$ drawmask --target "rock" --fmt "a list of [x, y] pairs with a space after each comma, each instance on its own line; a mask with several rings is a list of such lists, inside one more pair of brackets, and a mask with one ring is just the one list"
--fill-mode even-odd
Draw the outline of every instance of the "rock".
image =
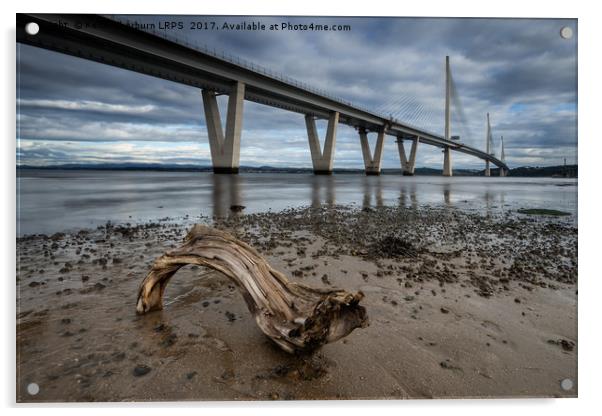
[[236, 315], [233, 313], [229, 311], [226, 311], [225, 314], [229, 322], [232, 322], [236, 320]]
[[456, 366], [451, 363], [450, 359], [443, 360], [445, 361], [440, 362], [440, 366], [445, 369], [453, 370], [457, 370], [462, 371], [462, 370], [460, 367]]
[[167, 348], [167, 347], [171, 347], [173, 345], [177, 342], [177, 336], [175, 333], [171, 333], [165, 337], [161, 343], [161, 346]]
[[573, 351], [575, 346], [574, 342], [563, 339], [560, 342], [561, 347], [566, 351]]
[[151, 370], [151, 368], [149, 366], [141, 364], [140, 364], [136, 366], [133, 371], [133, 375], [136, 377], [140, 377], [145, 375], [149, 373]]
[[65, 234], [60, 232], [58, 232], [49, 237], [51, 240], [56, 241], [63, 239], [65, 236]]
[[557, 345], [561, 347], [564, 351], [573, 351], [575, 346], [575, 342], [564, 339], [561, 339], [557, 340], [549, 339], [551, 340], [547, 340], [548, 344]]
[[382, 239], [372, 244], [369, 248], [369, 252], [372, 257], [377, 258], [413, 257], [417, 257], [417, 251], [412, 244], [408, 241], [403, 240], [395, 236], [387, 236]]
[[446, 314], [448, 314], [450, 312], [449, 309], [445, 308], [446, 307], [441, 307], [440, 309], [441, 313]]

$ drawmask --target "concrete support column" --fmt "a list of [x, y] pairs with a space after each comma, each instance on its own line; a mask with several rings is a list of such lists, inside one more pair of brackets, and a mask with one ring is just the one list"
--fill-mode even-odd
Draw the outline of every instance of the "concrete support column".
[[491, 176], [490, 165], [490, 163], [488, 159], [486, 162], [485, 172], [485, 176], [487, 177]]
[[400, 157], [402, 172], [403, 176], [413, 176], [414, 174], [417, 149], [419, 142], [420, 138], [416, 137], [415, 139], [412, 139], [412, 143], [410, 153], [410, 157], [408, 161], [405, 150], [402, 138], [398, 138], [397, 143]]
[[379, 130], [375, 147], [374, 153], [371, 152], [366, 130], [362, 128], [359, 131], [362, 151], [365, 167], [365, 171], [366, 175], [380, 175], [385, 132], [384, 127]]
[[232, 90], [229, 95], [226, 121], [225, 136], [223, 130], [215, 92], [210, 90], [202, 90], [202, 94], [204, 109], [214, 173], [229, 173], [234, 174], [238, 173], [240, 160], [240, 141], [242, 128], [243, 110], [243, 106], [245, 91], [245, 84], [240, 81], [233, 85]]
[[507, 176], [506, 169], [502, 167], [499, 168], [500, 177], [504, 177]]
[[444, 155], [443, 176], [451, 177], [453, 175], [451, 157], [451, 148], [448, 146], [446, 146], [443, 151]]
[[305, 118], [314, 172], [314, 174], [332, 174], [334, 155], [334, 151], [336, 140], [336, 134], [339, 117], [339, 112], [332, 112], [329, 118], [323, 152], [320, 145], [320, 144], [315, 121], [315, 117], [311, 115], [306, 115]]

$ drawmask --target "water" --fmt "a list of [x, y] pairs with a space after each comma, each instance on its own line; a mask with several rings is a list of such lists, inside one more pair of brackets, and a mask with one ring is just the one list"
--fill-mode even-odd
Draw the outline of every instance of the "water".
[[187, 172], [34, 170], [18, 170], [17, 183], [17, 234], [52, 233], [95, 227], [110, 221], [114, 223], [137, 223], [169, 217], [228, 216], [231, 205], [244, 205], [246, 213], [281, 210], [285, 208], [324, 204], [353, 204], [357, 207], [402, 204], [406, 206], [452, 206], [466, 211], [500, 212], [522, 208], [540, 208], [555, 209], [572, 213], [575, 221], [577, 216], [577, 179], [490, 177], [456, 177], [422, 176], [408, 177], [389, 175], [377, 177], [354, 174], [339, 174], [331, 176], [315, 176], [311, 174], [247, 173], [236, 175], [215, 175], [211, 173]]

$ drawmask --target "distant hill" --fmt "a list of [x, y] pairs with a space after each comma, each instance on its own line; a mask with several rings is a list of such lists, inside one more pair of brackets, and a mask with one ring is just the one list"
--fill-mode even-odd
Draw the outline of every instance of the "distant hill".
[[[524, 177], [567, 177], [574, 178], [578, 177], [578, 165], [558, 165], [560, 166], [537, 167], [521, 167], [510, 169], [509, 176]], [[495, 169], [496, 175], [499, 169]]]
[[[201, 166], [189, 164], [182, 165], [149, 164], [139, 163], [109, 163], [105, 164], [69, 164], [49, 166], [39, 166], [19, 165], [16, 169], [69, 170], [105, 170], [138, 171], [144, 170], [149, 171], [175, 171], [208, 172], [212, 171], [212, 166]], [[508, 176], [519, 177], [577, 177], [578, 165], [561, 166], [533, 167], [521, 167], [510, 169]], [[312, 173], [312, 168], [288, 168], [265, 166], [256, 167], [246, 166], [240, 166], [240, 172], [307, 173]], [[415, 175], [420, 176], [439, 176], [443, 174], [441, 169], [421, 167], [415, 169]], [[472, 169], [453, 169], [454, 176], [484, 176], [484, 170]], [[365, 169], [349, 169], [335, 168], [333, 173], [363, 174]], [[401, 169], [382, 169], [382, 175], [401, 175]], [[491, 169], [491, 176], [499, 176], [499, 168]]]

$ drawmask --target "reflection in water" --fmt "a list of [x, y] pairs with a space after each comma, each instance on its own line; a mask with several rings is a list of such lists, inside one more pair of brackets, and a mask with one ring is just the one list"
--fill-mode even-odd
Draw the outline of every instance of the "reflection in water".
[[484, 194], [485, 208], [486, 214], [490, 216], [491, 212], [493, 197], [490, 191], [487, 189]]
[[[241, 195], [241, 188], [253, 188], [252, 183], [246, 183], [241, 175], [227, 175], [212, 174], [212, 187], [211, 185], [213, 217], [224, 218], [240, 214], [243, 210], [237, 210], [236, 207], [245, 205]], [[308, 201], [312, 207], [319, 207], [323, 204], [330, 207], [335, 206], [337, 201], [336, 194], [337, 188], [344, 192], [345, 187], [341, 180], [335, 176], [314, 175], [308, 177], [310, 184], [307, 202], [298, 200], [299, 194], [295, 193], [295, 205], [307, 205]], [[362, 207], [381, 207], [387, 204], [385, 194], [390, 191], [380, 176], [365, 176], [360, 178]], [[417, 195], [420, 190], [415, 181], [410, 182], [403, 176], [399, 181], [400, 191], [398, 201], [399, 206], [418, 208], [418, 199]], [[487, 186], [480, 196], [484, 202], [482, 208], [488, 215], [493, 209], [504, 208], [506, 192], [492, 190]], [[447, 206], [453, 206], [452, 197], [453, 183], [445, 183], [440, 187], [443, 203]], [[270, 188], [276, 199], [285, 198], [284, 194], [280, 193], [278, 187]], [[500, 204], [494, 203], [498, 197]], [[430, 201], [436, 203], [436, 198]], [[341, 203], [349, 202], [345, 200]]]
[[443, 191], [444, 201], [446, 206], [450, 206], [451, 204], [451, 200], [450, 193], [451, 195], [450, 189], [451, 191], [451, 186], [449, 183], [445, 183], [443, 187]]
[[237, 207], [242, 206], [242, 199], [240, 193], [240, 175], [212, 174], [212, 180], [213, 184], [212, 189], [213, 216], [219, 218], [224, 218], [233, 215], [237, 215], [240, 211]]
[[[293, 207], [358, 204], [362, 206], [404, 205], [417, 209], [421, 206], [455, 206], [464, 210], [496, 213], [524, 208], [547, 208], [570, 212], [577, 220], [577, 183], [576, 179], [536, 178], [453, 177], [384, 175], [377, 177], [349, 174], [340, 174], [329, 176], [315, 176], [306, 174], [248, 173], [237, 175], [215, 175], [211, 173], [187, 172], [113, 171], [52, 171], [30, 169], [18, 171], [19, 208], [17, 214], [19, 235], [75, 231], [82, 228], [92, 228], [107, 222], [118, 223], [155, 221], [166, 216], [176, 219], [186, 217], [207, 216], [226, 217], [242, 213], [277, 211]], [[232, 205], [245, 205], [242, 211], [231, 210]]]
[[382, 207], [384, 204], [383, 199], [382, 188], [382, 182], [380, 176], [364, 176], [363, 179], [363, 196], [362, 207], [367, 208], [371, 206], [372, 195], [374, 196], [375, 202], [375, 207]]
[[[400, 192], [399, 205], [403, 207], [408, 207], [410, 206], [415, 209], [418, 205], [416, 193], [416, 188], [415, 183], [411, 183], [408, 187], [408, 183], [403, 183]], [[409, 195], [409, 203], [408, 200], [408, 193]]]
[[332, 175], [315, 175], [311, 177], [311, 189], [310, 194], [311, 206], [315, 208], [320, 207], [322, 199], [322, 190], [324, 190], [324, 202], [327, 206], [331, 207], [336, 204], [335, 185], [334, 183], [335, 179]]

